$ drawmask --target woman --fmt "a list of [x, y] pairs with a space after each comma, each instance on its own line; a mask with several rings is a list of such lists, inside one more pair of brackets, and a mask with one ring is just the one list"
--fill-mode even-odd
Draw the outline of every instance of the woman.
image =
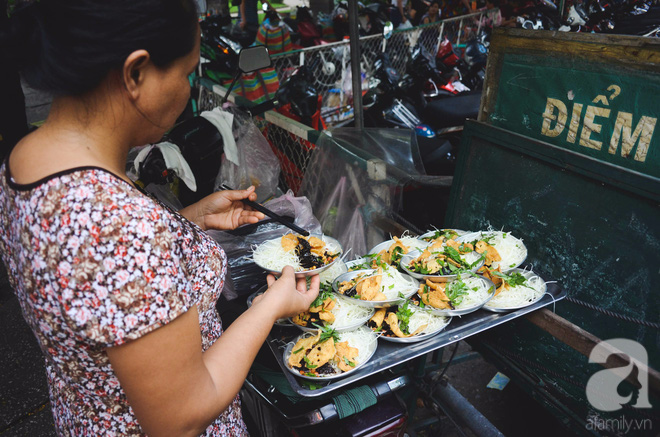
[[262, 214], [244, 208], [240, 199], [255, 199], [253, 186], [248, 190], [216, 193], [176, 213], [136, 189], [124, 171], [129, 148], [157, 141], [172, 126], [189, 98], [188, 75], [195, 69], [199, 58], [199, 29], [193, 0], [41, 0], [14, 17], [16, 41], [28, 44], [16, 48], [24, 65], [24, 74], [33, 86], [52, 91], [54, 98], [50, 114], [43, 126], [20, 141], [0, 168], [0, 249], [27, 322], [35, 333], [45, 357], [52, 409], [59, 435], [246, 435], [237, 395], [250, 366], [275, 320], [305, 310], [318, 293], [318, 276], [308, 286], [286, 267], [280, 279], [268, 278], [269, 290], [224, 333], [215, 307], [226, 275], [226, 255], [203, 229], [229, 229], [261, 219]]

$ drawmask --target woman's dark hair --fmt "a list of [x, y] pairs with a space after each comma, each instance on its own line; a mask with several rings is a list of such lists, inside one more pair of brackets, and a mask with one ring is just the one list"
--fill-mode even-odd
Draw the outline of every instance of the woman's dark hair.
[[15, 13], [10, 20], [10, 30], [6, 31], [1, 45], [10, 48], [10, 60], [18, 63], [25, 78], [32, 87], [50, 92], [55, 95], [81, 95], [95, 88], [113, 70], [121, 68], [127, 56], [135, 50], [143, 49], [149, 51], [152, 62], [159, 67], [165, 67], [175, 60], [191, 52], [195, 43], [197, 24], [197, 10], [193, 0], [41, 0]]

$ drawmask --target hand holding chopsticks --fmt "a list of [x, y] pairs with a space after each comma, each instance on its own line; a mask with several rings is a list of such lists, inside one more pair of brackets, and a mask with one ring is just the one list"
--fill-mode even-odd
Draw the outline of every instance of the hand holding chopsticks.
[[[241, 202], [246, 205], [262, 213], [285, 226], [294, 231], [304, 236], [309, 236], [309, 232], [290, 222], [281, 216], [266, 208], [260, 204], [252, 201], [248, 199], [242, 199]], [[227, 190], [234, 190], [223, 183], [220, 189]]]

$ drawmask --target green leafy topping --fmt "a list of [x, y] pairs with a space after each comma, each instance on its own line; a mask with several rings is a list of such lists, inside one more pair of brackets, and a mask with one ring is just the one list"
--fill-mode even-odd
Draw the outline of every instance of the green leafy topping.
[[457, 263], [462, 266], [468, 267], [468, 264], [462, 259], [460, 255], [461, 255], [457, 250], [452, 247], [447, 246], [446, 248], [445, 246], [444, 254], [451, 259]]
[[524, 286], [528, 288], [533, 289], [533, 288], [527, 285], [527, 279], [522, 273], [516, 272], [510, 274], [506, 274], [494, 271], [492, 273], [497, 276], [503, 279], [505, 283], [512, 287], [520, 286]]
[[305, 347], [301, 347], [301, 348], [297, 350], [292, 352], [294, 354], [301, 352], [304, 348]]
[[345, 364], [350, 365], [348, 366], [354, 367], [356, 366], [355, 362], [348, 360], [347, 356], [346, 358], [345, 356], [344, 359]]
[[315, 373], [311, 372], [303, 372], [303, 375], [312, 377], [316, 377], [317, 375]]
[[394, 265], [398, 263], [401, 259], [403, 255], [403, 249], [401, 246], [397, 246], [392, 250], [391, 257], [391, 261], [392, 265]]
[[452, 305], [456, 306], [461, 304], [465, 295], [467, 295], [469, 291], [469, 288], [460, 277], [458, 279], [450, 284], [446, 288], [446, 296], [451, 300]]
[[320, 291], [317, 297], [310, 306], [310, 308], [314, 307], [321, 306], [326, 299], [330, 298], [334, 300], [334, 294], [333, 296], [331, 285], [326, 283], [322, 283], [320, 287]]
[[409, 324], [410, 318], [414, 312], [409, 307], [409, 302], [405, 301], [402, 305], [399, 305], [396, 313], [399, 323], [399, 327], [404, 333], [409, 334]]
[[333, 342], [338, 342], [339, 340], [339, 333], [338, 333], [333, 329], [328, 326], [321, 327], [317, 325], [314, 325], [320, 328], [321, 329], [321, 333], [319, 343], [323, 342], [331, 338], [335, 341]]

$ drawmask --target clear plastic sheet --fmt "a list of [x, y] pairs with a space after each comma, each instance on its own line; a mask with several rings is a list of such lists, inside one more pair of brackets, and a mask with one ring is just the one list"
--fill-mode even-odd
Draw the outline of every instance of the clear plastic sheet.
[[215, 191], [219, 190], [220, 185], [225, 184], [235, 189], [244, 189], [252, 185], [256, 186], [257, 200], [262, 202], [276, 195], [280, 168], [279, 162], [266, 139], [249, 115], [234, 106], [228, 106], [224, 109], [234, 115], [233, 126], [233, 133], [237, 145], [239, 157], [239, 165], [229, 162], [223, 154], [220, 171], [215, 183]]
[[361, 131], [353, 128], [337, 128], [320, 137], [307, 168], [299, 193], [308, 198], [321, 223], [324, 233], [337, 239], [345, 250], [351, 249], [350, 259], [364, 254], [373, 246], [389, 238], [392, 230], [402, 223], [400, 215], [403, 189], [409, 183], [433, 184], [436, 177], [426, 176], [413, 130], [402, 129], [379, 129], [367, 128]]
[[[249, 295], [266, 283], [264, 271], [255, 265], [252, 259], [252, 247], [271, 239], [280, 237], [291, 231], [283, 225], [265, 219], [261, 224], [247, 226], [233, 232], [213, 231], [207, 231], [222, 247], [227, 255], [231, 281], [227, 281], [223, 293], [227, 300], [231, 300], [241, 296]], [[308, 200], [303, 197], [295, 197], [291, 191], [269, 201], [263, 205], [280, 216], [294, 218], [293, 223], [312, 233], [321, 233], [321, 225], [312, 212], [312, 208]], [[263, 277], [261, 280], [255, 278]]]

